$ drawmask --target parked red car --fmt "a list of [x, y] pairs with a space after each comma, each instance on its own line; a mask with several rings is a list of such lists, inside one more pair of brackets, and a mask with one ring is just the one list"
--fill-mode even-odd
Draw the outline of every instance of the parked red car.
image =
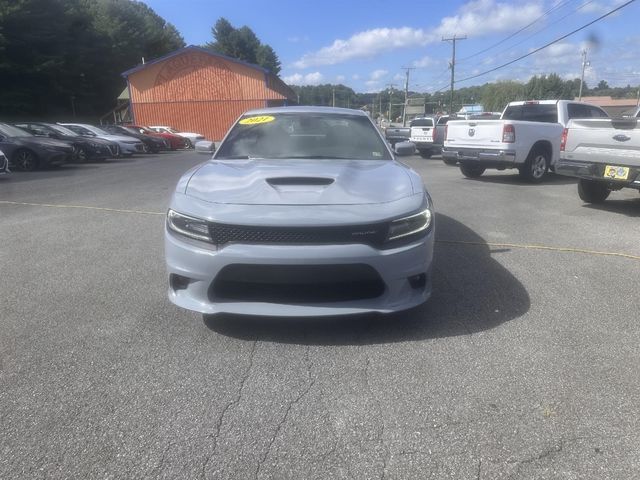
[[181, 148], [188, 148], [187, 139], [178, 135], [173, 134], [169, 133], [159, 133], [148, 128], [149, 127], [134, 125], [128, 125], [126, 126], [136, 129], [142, 133], [150, 136], [162, 138], [168, 141], [171, 150], [175, 150]]

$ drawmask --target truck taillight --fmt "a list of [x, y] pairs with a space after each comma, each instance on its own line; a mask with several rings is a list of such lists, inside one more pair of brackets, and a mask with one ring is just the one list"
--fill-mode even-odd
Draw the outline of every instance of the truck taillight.
[[515, 141], [515, 129], [514, 125], [509, 124], [505, 124], [503, 127], [502, 142], [505, 143], [514, 143]]
[[564, 128], [562, 133], [560, 147], [560, 151], [565, 151], [566, 143], [567, 142], [568, 130], [567, 128]]

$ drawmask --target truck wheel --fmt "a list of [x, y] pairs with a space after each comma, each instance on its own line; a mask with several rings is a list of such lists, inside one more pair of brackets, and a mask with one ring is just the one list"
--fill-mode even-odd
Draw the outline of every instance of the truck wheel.
[[526, 160], [523, 166], [519, 168], [520, 177], [531, 183], [540, 183], [548, 171], [550, 162], [548, 152], [542, 149], [538, 148], [532, 150]]
[[469, 178], [477, 178], [481, 176], [484, 172], [485, 168], [479, 165], [460, 164], [460, 170], [463, 175]]
[[419, 152], [421, 157], [427, 159], [431, 158], [432, 154], [430, 150], [422, 150]]
[[578, 194], [581, 200], [588, 203], [603, 203], [609, 195], [611, 191], [605, 183], [597, 181], [584, 179], [580, 179], [578, 183]]

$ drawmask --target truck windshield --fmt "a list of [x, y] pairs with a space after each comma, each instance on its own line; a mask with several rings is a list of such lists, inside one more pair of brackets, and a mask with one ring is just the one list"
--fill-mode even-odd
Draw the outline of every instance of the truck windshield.
[[431, 127], [435, 126], [432, 118], [423, 118], [421, 119], [417, 119], [413, 120], [410, 124], [410, 127], [420, 127], [422, 126]]
[[537, 122], [554, 123], [558, 123], [557, 104], [525, 104], [521, 105], [509, 105], [502, 116], [502, 119], [509, 120], [519, 120]]

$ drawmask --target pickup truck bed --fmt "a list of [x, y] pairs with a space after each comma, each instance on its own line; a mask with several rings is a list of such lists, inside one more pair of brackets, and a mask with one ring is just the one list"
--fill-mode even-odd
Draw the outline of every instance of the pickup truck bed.
[[557, 174], [579, 177], [578, 192], [581, 199], [590, 203], [598, 203], [605, 200], [611, 191], [627, 187], [640, 190], [640, 126], [636, 117], [626, 119], [596, 119], [570, 120], [563, 134], [560, 157], [556, 167]]

